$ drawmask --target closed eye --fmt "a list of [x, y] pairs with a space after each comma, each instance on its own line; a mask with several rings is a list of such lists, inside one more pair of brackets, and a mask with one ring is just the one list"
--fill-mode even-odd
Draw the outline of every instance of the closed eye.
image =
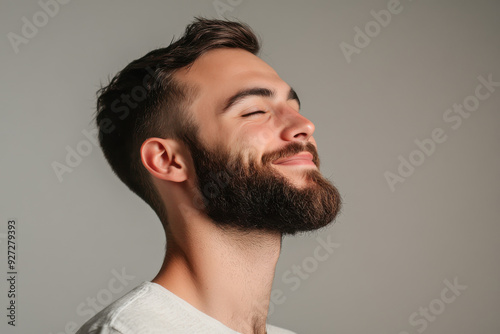
[[261, 113], [265, 114], [267, 112], [260, 110], [258, 111], [253, 112], [246, 114], [242, 115], [242, 117], [247, 117], [252, 115]]

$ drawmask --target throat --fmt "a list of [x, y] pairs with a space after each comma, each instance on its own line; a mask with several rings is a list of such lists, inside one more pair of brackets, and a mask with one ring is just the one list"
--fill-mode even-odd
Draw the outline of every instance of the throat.
[[240, 234], [234, 232], [213, 232], [212, 236], [203, 240], [190, 241], [191, 247], [174, 246], [168, 247], [164, 265], [154, 280], [199, 310], [236, 331], [244, 333], [266, 333], [266, 323], [272, 285], [277, 261], [279, 257], [281, 246], [281, 235], [277, 233], [266, 233], [260, 232]]

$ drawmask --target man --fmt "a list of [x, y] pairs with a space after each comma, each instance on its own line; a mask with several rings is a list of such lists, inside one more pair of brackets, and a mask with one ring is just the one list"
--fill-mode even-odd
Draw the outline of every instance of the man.
[[293, 332], [266, 324], [275, 267], [280, 253], [283, 235], [318, 229], [331, 223], [339, 212], [341, 201], [338, 191], [319, 171], [319, 160], [313, 136], [314, 125], [299, 112], [300, 104], [297, 94], [270, 66], [256, 56], [260, 48], [259, 41], [249, 27], [241, 23], [197, 18], [187, 29], [181, 38], [167, 47], [153, 51], [131, 63], [115, 76], [108, 86], [99, 91], [96, 121], [100, 130], [99, 138], [104, 154], [117, 176], [133, 191], [150, 205], [158, 215], [166, 232], [167, 248], [164, 263], [154, 279], [143, 283], [89, 320], [77, 333], [218, 333], [273, 334]]

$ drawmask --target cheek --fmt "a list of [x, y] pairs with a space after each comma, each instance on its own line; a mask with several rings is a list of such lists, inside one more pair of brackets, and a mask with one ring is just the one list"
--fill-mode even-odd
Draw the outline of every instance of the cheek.
[[248, 147], [253, 147], [264, 150], [271, 145], [275, 137], [275, 132], [271, 128], [267, 123], [265, 124], [254, 124], [248, 123], [235, 130], [235, 135]]
[[259, 129], [253, 136], [254, 145], [260, 147], [264, 148], [269, 146], [272, 142], [274, 136], [272, 131], [271, 130], [267, 128], [262, 128], [264, 129]]
[[269, 151], [269, 148], [272, 147], [273, 135], [272, 131], [268, 129], [247, 128], [245, 129], [236, 129], [230, 144], [232, 151], [241, 155], [245, 164], [248, 164], [248, 159], [261, 163], [260, 159], [265, 152]]

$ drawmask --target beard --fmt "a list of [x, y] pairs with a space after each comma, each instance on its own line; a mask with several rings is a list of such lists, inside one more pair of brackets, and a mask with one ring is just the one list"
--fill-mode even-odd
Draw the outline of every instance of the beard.
[[[196, 173], [196, 191], [202, 203], [198, 207], [220, 228], [226, 231], [235, 230], [242, 232], [261, 231], [279, 232], [283, 235], [293, 235], [299, 232], [311, 231], [324, 227], [333, 222], [341, 208], [341, 197], [335, 186], [319, 172], [319, 159], [316, 149], [312, 143], [294, 142], [279, 150], [263, 154], [261, 163], [257, 163], [255, 156], [249, 155], [246, 165], [242, 154], [234, 156], [222, 147], [211, 149], [206, 147], [196, 138], [185, 141], [191, 151]], [[271, 165], [276, 159], [291, 156], [304, 151], [313, 153], [313, 161], [318, 168], [308, 167], [289, 174], [296, 178], [299, 172], [305, 180], [305, 185], [301, 187], [296, 186], [276, 168]]]

